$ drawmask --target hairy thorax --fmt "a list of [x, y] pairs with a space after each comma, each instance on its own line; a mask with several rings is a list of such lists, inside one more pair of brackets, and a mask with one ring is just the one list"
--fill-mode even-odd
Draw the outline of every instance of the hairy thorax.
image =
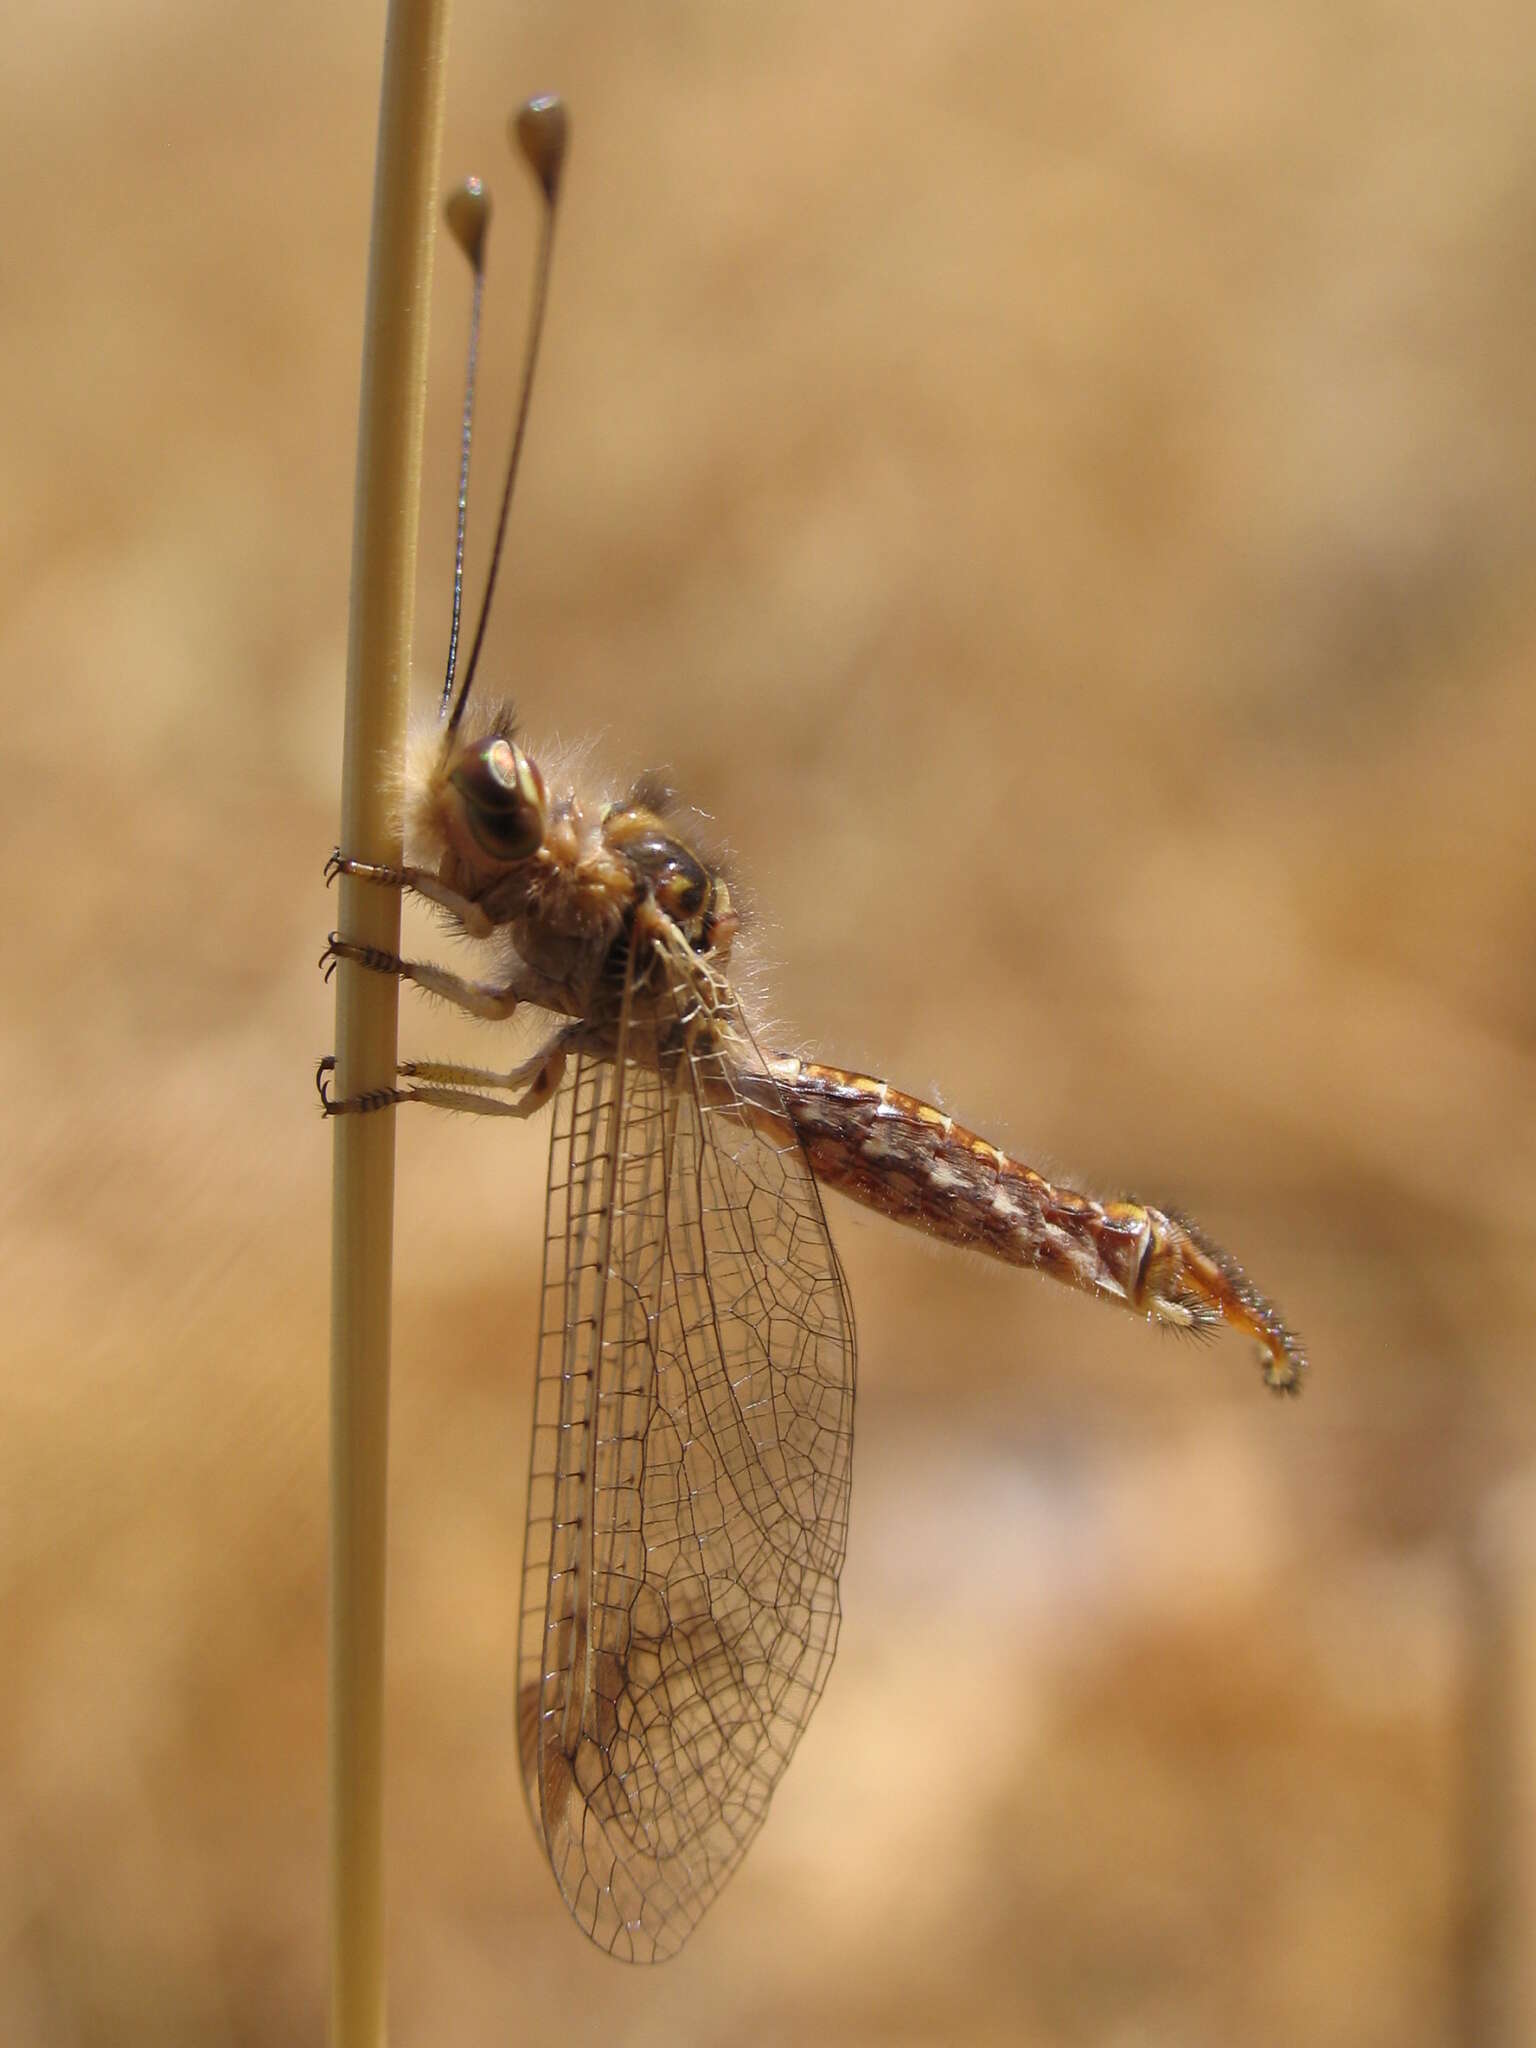
[[565, 767], [546, 773], [517, 743], [510, 707], [497, 706], [479, 727], [443, 745], [440, 734], [408, 765], [405, 825], [414, 856], [461, 905], [450, 912], [471, 937], [500, 936], [510, 966], [520, 967], [554, 1007], [607, 1037], [620, 1025], [655, 1042], [692, 1011], [716, 1009], [738, 924], [729, 890], [716, 861], [696, 846], [690, 821], [660, 784], [649, 780], [617, 799], [588, 792]]

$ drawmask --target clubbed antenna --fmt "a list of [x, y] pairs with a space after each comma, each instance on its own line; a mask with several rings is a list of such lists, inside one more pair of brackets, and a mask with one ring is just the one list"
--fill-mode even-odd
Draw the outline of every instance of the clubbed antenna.
[[464, 677], [447, 719], [446, 734], [451, 735], [459, 723], [478, 664], [506, 534], [510, 505], [525, 435], [548, 291], [559, 184], [569, 139], [569, 122], [564, 103], [557, 95], [542, 95], [523, 104], [510, 125], [511, 138], [536, 177], [545, 201], [535, 278], [535, 285], [516, 421], [486, 584]]
[[448, 228], [473, 267], [473, 283], [461, 441], [451, 626], [440, 714], [446, 716], [452, 696], [459, 640], [476, 372], [484, 283], [484, 254], [491, 209], [490, 200], [478, 178], [469, 177], [449, 196], [444, 209]]

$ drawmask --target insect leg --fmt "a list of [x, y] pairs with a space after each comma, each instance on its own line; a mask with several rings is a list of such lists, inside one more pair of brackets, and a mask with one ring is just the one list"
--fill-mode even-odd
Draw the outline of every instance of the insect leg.
[[[327, 1076], [335, 1071], [334, 1055], [325, 1056], [317, 1066], [316, 1085], [325, 1115], [364, 1114], [410, 1102], [480, 1114], [526, 1119], [539, 1111], [560, 1085], [566, 1062], [566, 1034], [562, 1034], [527, 1061], [507, 1073], [446, 1063], [402, 1062], [396, 1072], [413, 1084], [407, 1087], [375, 1090], [362, 1095], [338, 1100], [330, 1096]], [[515, 1100], [505, 1101], [482, 1091], [493, 1087], [515, 1094]]]
[[386, 887], [410, 891], [450, 912], [470, 937], [487, 938], [495, 927], [481, 905], [445, 884], [427, 870], [405, 865], [394, 867], [345, 858], [337, 847], [326, 862], [325, 879], [328, 886], [340, 875]]
[[429, 963], [408, 961], [382, 949], [361, 945], [331, 932], [320, 962], [328, 981], [338, 961], [349, 961], [373, 971], [394, 975], [436, 995], [475, 1016], [491, 1022], [511, 1018], [520, 1002], [536, 1002], [540, 1007], [561, 1006], [548, 1000], [554, 992], [541, 982], [535, 987], [526, 976], [506, 984], [474, 981]]
[[[561, 1083], [566, 1062], [566, 1035], [562, 1033], [529, 1059], [507, 1073], [447, 1063], [409, 1062], [400, 1064], [399, 1074], [444, 1092], [449, 1089], [502, 1090], [518, 1096], [511, 1105], [492, 1100], [488, 1104], [491, 1113], [531, 1116], [544, 1106]], [[418, 1085], [413, 1099], [429, 1099]], [[466, 1107], [466, 1100], [454, 1097], [451, 1106]], [[478, 1101], [487, 1099], [478, 1093], [469, 1100]]]

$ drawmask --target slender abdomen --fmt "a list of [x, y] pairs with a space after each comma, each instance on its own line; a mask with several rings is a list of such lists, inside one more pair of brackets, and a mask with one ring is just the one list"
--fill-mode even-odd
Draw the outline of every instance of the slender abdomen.
[[1294, 1391], [1306, 1364], [1300, 1345], [1232, 1261], [1185, 1220], [1131, 1200], [1099, 1201], [1059, 1185], [1004, 1153], [939, 1110], [872, 1078], [782, 1055], [766, 1062], [818, 1181], [892, 1218], [944, 1239], [1044, 1273], [1174, 1326], [1197, 1329], [1225, 1322], [1258, 1342], [1268, 1382], [1279, 1390]]

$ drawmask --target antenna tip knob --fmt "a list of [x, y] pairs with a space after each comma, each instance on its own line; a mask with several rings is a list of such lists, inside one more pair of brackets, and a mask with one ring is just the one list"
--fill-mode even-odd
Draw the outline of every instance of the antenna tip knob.
[[481, 270], [491, 208], [490, 199], [478, 177], [468, 177], [450, 194], [445, 204], [445, 218], [449, 230], [477, 273]]
[[552, 205], [556, 197], [569, 139], [569, 118], [564, 100], [558, 94], [544, 94], [529, 99], [515, 114], [510, 125], [511, 139], [526, 161], [543, 190], [546, 201]]

